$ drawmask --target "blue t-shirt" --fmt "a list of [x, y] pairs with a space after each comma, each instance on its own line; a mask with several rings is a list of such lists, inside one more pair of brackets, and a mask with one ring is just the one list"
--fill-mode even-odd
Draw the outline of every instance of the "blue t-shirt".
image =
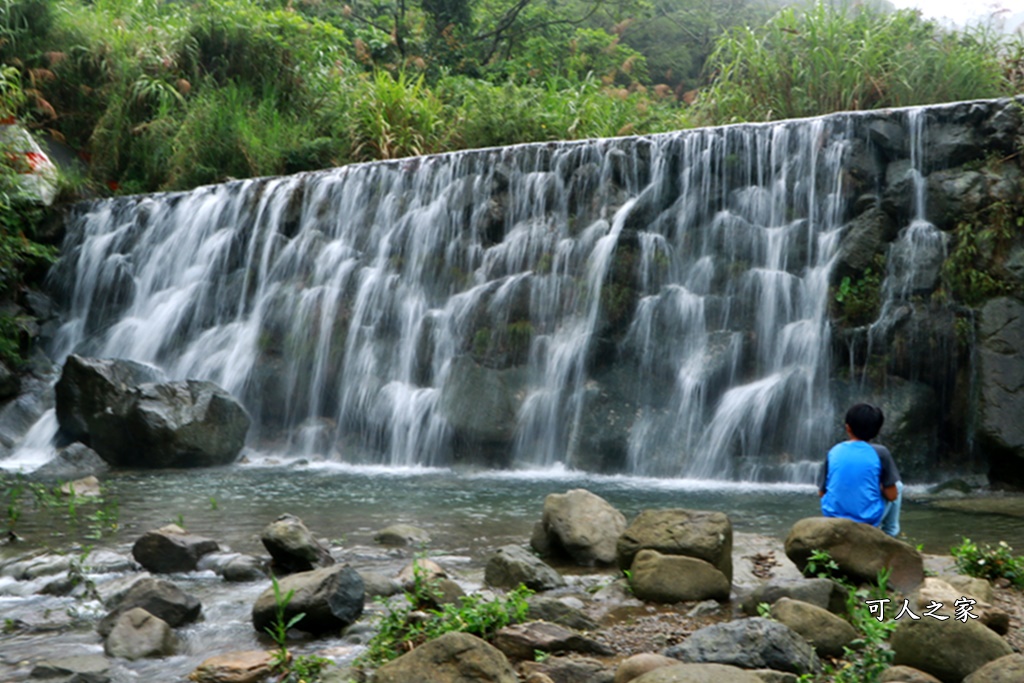
[[827, 517], [841, 517], [876, 526], [880, 523], [886, 505], [882, 493], [882, 486], [893, 486], [898, 476], [870, 443], [863, 441], [847, 441], [838, 444], [829, 451], [826, 461], [821, 489], [824, 493], [821, 502], [822, 514]]

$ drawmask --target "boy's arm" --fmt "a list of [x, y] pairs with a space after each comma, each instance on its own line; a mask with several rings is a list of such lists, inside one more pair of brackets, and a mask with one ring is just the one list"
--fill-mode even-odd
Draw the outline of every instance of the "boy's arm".
[[896, 500], [898, 496], [898, 488], [894, 485], [892, 486], [888, 486], [882, 487], [882, 492], [883, 496], [886, 500], [891, 502]]
[[824, 496], [826, 492], [826, 485], [828, 473], [828, 458], [826, 457], [820, 473], [818, 487], [818, 492], [819, 498]]

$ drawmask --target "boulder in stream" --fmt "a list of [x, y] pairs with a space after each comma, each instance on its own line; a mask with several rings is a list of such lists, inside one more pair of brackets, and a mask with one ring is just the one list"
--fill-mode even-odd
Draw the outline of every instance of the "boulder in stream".
[[277, 588], [279, 597], [275, 595], [273, 586], [267, 588], [258, 598], [252, 609], [252, 618], [255, 629], [261, 633], [273, 623], [277, 616], [278, 600], [292, 592], [292, 596], [285, 607], [283, 617], [286, 622], [301, 614], [305, 616], [295, 625], [296, 629], [315, 634], [337, 632], [355, 622], [363, 612], [365, 591], [362, 577], [349, 565], [336, 565], [329, 567], [290, 575], [280, 580]]

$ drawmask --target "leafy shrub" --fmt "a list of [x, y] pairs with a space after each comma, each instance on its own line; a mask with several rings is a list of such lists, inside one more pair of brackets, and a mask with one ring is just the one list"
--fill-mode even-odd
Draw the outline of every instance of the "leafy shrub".
[[1003, 578], [1008, 580], [1017, 587], [1024, 587], [1024, 557], [1013, 555], [1013, 550], [1005, 541], [1001, 541], [994, 547], [987, 544], [979, 545], [964, 537], [959, 545], [951, 547], [950, 552], [955, 559], [958, 570], [967, 575], [991, 580]]
[[377, 633], [368, 644], [367, 650], [360, 658], [360, 663], [373, 667], [380, 666], [419, 645], [449, 632], [465, 632], [486, 639], [507, 625], [524, 620], [528, 608], [527, 599], [533, 592], [522, 586], [490, 601], [478, 595], [462, 596], [459, 605], [446, 604], [437, 609], [426, 606], [436, 603], [439, 594], [434, 583], [426, 580], [418, 565], [414, 563], [414, 589], [405, 593], [406, 604], [397, 607], [385, 603], [386, 612], [380, 620]]

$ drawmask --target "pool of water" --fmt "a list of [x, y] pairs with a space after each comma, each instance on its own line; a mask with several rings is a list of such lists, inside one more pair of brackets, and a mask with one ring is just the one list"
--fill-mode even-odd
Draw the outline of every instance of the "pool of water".
[[[479, 582], [489, 552], [507, 543], [526, 544], [547, 495], [582, 487], [602, 496], [631, 519], [643, 509], [678, 507], [727, 512], [737, 532], [758, 533], [784, 539], [795, 520], [820, 514], [815, 487], [804, 485], [752, 485], [719, 482], [596, 476], [561, 470], [518, 472], [457, 472], [449, 470], [360, 468], [327, 463], [308, 463], [262, 457], [249, 464], [215, 469], [176, 471], [121, 471], [104, 476], [105, 506], [81, 505], [71, 516], [66, 506], [25, 512], [16, 526], [25, 543], [0, 548], [0, 561], [37, 549], [80, 552], [86, 545], [129, 555], [131, 545], [143, 532], [175, 521], [238, 552], [265, 555], [258, 536], [266, 525], [285, 512], [299, 516], [315, 534], [351, 555], [356, 567], [391, 572], [410, 560], [413, 552], [395, 553], [373, 543], [374, 532], [393, 523], [407, 523], [427, 529], [433, 539], [426, 551], [442, 555], [470, 587]], [[226, 584], [210, 573], [172, 577], [203, 600], [205, 621], [179, 630], [183, 641], [181, 654], [158, 662], [117, 663], [115, 681], [182, 680], [206, 656], [229, 650], [269, 647], [269, 641], [259, 639], [248, 620], [251, 606], [265, 586], [261, 584]], [[939, 509], [915, 498], [912, 488], [903, 508], [903, 528], [909, 543], [920, 544], [926, 552], [945, 553], [965, 535], [980, 543], [1005, 540], [1016, 548], [1024, 548], [1024, 527], [1016, 517]], [[0, 680], [23, 680], [36, 658], [61, 653], [103, 652], [100, 640], [91, 627], [71, 628], [58, 626], [54, 631], [0, 635]], [[0, 618], [37, 616], [41, 612], [103, 610], [98, 604], [24, 593], [26, 587], [0, 581]], [[315, 644], [319, 652], [326, 647], [339, 662], [354, 657], [359, 648], [341, 638]], [[116, 500], [118, 528], [94, 539], [96, 510], [112, 511]]]

